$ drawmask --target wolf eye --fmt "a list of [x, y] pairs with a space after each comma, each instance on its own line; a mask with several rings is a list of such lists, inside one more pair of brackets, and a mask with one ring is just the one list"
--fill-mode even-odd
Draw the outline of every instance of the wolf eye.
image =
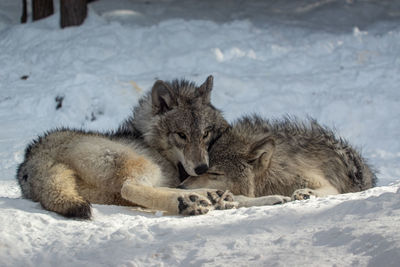
[[203, 139], [206, 139], [209, 135], [209, 131], [206, 131], [203, 136]]
[[181, 139], [186, 140], [186, 135], [184, 133], [180, 132], [177, 133], [177, 134]]
[[219, 171], [208, 171], [207, 173], [210, 175], [216, 176], [220, 176], [224, 175], [224, 173]]

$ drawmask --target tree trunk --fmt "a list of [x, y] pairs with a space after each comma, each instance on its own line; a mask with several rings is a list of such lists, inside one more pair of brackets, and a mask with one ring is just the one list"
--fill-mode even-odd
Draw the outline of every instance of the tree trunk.
[[27, 0], [22, 0], [22, 4], [23, 4], [22, 10], [21, 23], [26, 23], [27, 21]]
[[62, 28], [70, 26], [77, 26], [82, 24], [85, 19], [87, 15], [87, 0], [61, 0], [60, 3], [60, 7], [61, 19], [60, 24]]
[[[33, 21], [41, 19], [49, 16], [53, 14], [54, 12], [53, 1], [51, 0], [32, 0], [32, 7]], [[24, 1], [24, 7], [26, 11], [26, 1]], [[26, 22], [26, 18], [25, 16], [25, 20]], [[23, 16], [24, 18], [24, 13]]]

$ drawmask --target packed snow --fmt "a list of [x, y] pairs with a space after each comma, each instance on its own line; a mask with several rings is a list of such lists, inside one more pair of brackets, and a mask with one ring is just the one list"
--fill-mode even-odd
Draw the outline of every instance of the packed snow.
[[[303, 266], [400, 266], [400, 1], [317, 0], [309, 1], [217, 0], [101, 0], [90, 4], [89, 15], [83, 26], [59, 29], [59, 13], [41, 21], [19, 24], [21, 1], [0, 1], [0, 266]], [[310, 116], [331, 128], [359, 149], [378, 172], [378, 186], [368, 191], [293, 202], [281, 205], [210, 212], [206, 215], [191, 217], [167, 216], [130, 207], [93, 205], [93, 219], [89, 221], [67, 219], [44, 209], [39, 204], [22, 198], [15, 177], [16, 167], [22, 161], [25, 147], [33, 138], [47, 130], [61, 126], [98, 130], [114, 129], [129, 114], [131, 109], [157, 79], [185, 78], [200, 83], [211, 73], [215, 80], [212, 101], [230, 122], [242, 115], [255, 112], [269, 118], [279, 118], [288, 114], [303, 118]]]

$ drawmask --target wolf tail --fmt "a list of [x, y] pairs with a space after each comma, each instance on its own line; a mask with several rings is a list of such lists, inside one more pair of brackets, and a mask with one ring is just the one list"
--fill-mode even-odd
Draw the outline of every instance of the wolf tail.
[[344, 148], [344, 153], [342, 153], [342, 158], [347, 167], [349, 177], [354, 186], [361, 191], [376, 186], [377, 178], [375, 174], [375, 170], [370, 167], [366, 161], [354, 148], [348, 146]]
[[46, 162], [45, 166], [41, 166], [38, 162], [32, 162], [32, 159], [27, 159], [18, 167], [17, 174], [17, 179], [22, 191], [23, 197], [31, 199], [40, 202], [45, 209], [58, 213], [66, 217], [72, 217], [84, 219], [91, 219], [91, 204], [81, 196], [77, 190], [77, 181], [75, 172], [66, 165], [57, 163]]
[[322, 126], [316, 122], [316, 120], [311, 119], [311, 124], [312, 132], [318, 136], [317, 140], [318, 140], [322, 143], [326, 144], [332, 149], [333, 149], [345, 166], [347, 175], [353, 192], [366, 190], [372, 187], [376, 186], [377, 181], [376, 172], [373, 168], [371, 168], [367, 162], [356, 149], [351, 146], [347, 141], [341, 138], [336, 138], [334, 131]]

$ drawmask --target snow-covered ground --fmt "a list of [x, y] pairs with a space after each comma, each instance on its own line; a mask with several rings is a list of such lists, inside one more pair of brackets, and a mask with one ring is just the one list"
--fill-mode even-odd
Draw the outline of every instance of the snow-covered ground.
[[[223, 266], [227, 265], [298, 266], [400, 266], [400, 90], [400, 1], [316, 0], [312, 1], [220, 0], [101, 0], [90, 4], [89, 16], [84, 25], [62, 30], [58, 28], [59, 14], [35, 23], [19, 24], [21, 1], [0, 1], [0, 266]], [[212, 102], [231, 120], [252, 111], [270, 118], [291, 114], [301, 117], [313, 116], [362, 150], [363, 154], [378, 171], [379, 186], [365, 192], [294, 202], [279, 206], [246, 208], [224, 211], [214, 211], [204, 216], [190, 217], [161, 216], [125, 207], [93, 205], [93, 221], [69, 220], [42, 209], [39, 204], [22, 198], [14, 177], [16, 166], [22, 161], [24, 148], [32, 138], [51, 128], [66, 126], [100, 130], [115, 128], [129, 113], [131, 108], [156, 79], [186, 78], [201, 83], [210, 73], [216, 78]]]

